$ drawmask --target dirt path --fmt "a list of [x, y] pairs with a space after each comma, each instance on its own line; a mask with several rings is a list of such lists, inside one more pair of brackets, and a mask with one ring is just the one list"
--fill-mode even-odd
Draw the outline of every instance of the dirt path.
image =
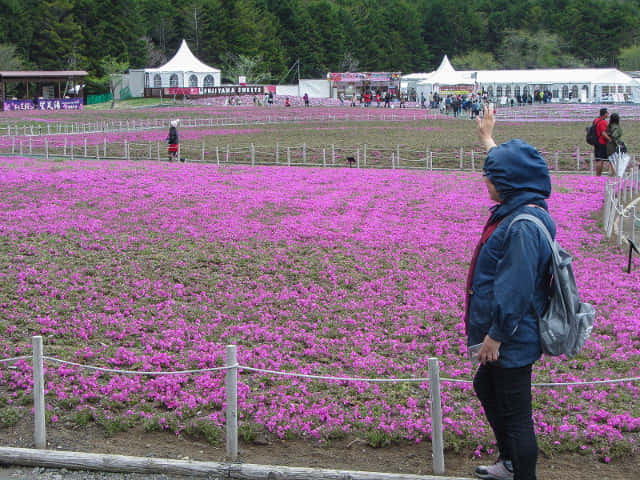
[[[283, 442], [264, 437], [258, 437], [255, 444], [240, 443], [240, 461], [255, 464], [388, 472], [433, 475], [430, 445], [405, 443], [377, 449], [369, 447], [362, 441], [352, 438], [321, 445], [313, 442], [300, 440]], [[49, 427], [47, 434], [50, 449], [162, 458], [185, 459], [204, 461], [225, 461], [225, 445], [214, 447], [205, 442], [165, 433], [147, 433], [136, 429], [106, 438], [101, 430], [93, 425], [86, 425], [80, 430]], [[638, 477], [640, 469], [640, 456], [617, 459], [606, 465], [591, 455], [559, 454], [550, 458], [541, 454], [538, 464], [538, 478], [546, 480], [565, 480], [593, 478], [599, 480], [630, 480]], [[0, 479], [20, 480], [33, 478], [45, 480], [62, 479], [73, 479], [142, 480], [143, 477], [132, 474], [111, 474], [103, 473], [79, 476], [72, 472], [61, 473], [55, 470], [38, 471], [26, 468], [0, 469]], [[31, 425], [21, 421], [17, 426], [0, 430], [0, 445], [27, 448], [33, 448]], [[476, 465], [492, 459], [477, 460], [468, 455], [445, 452], [446, 475], [471, 477]], [[181, 479], [177, 477], [145, 475], [145, 480]]]

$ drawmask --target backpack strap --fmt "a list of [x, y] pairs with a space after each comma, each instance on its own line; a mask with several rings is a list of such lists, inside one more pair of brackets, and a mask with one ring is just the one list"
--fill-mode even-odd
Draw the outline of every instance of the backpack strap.
[[560, 263], [560, 257], [557, 243], [552, 237], [544, 223], [540, 219], [533, 215], [525, 213], [517, 215], [510, 223], [507, 230], [507, 234], [509, 232], [513, 224], [519, 221], [527, 220], [532, 222], [536, 225], [546, 238], [551, 249], [553, 257], [555, 262]]
[[[530, 214], [523, 213], [517, 215], [510, 223], [507, 230], [507, 234], [514, 223], [518, 221], [523, 221], [527, 220], [533, 222], [545, 236], [552, 250], [552, 261], [554, 272], [556, 266], [559, 262], [560, 257], [556, 241], [552, 238], [546, 226], [540, 219]], [[531, 301], [531, 307], [539, 325], [541, 321], [541, 317], [537, 310], [533, 301]]]

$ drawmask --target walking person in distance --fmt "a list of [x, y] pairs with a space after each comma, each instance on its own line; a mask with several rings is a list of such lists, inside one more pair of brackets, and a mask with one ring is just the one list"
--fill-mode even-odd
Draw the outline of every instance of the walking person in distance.
[[168, 146], [169, 162], [170, 162], [178, 158], [179, 142], [177, 128], [179, 124], [179, 120], [177, 119], [170, 122], [170, 127], [167, 139]]

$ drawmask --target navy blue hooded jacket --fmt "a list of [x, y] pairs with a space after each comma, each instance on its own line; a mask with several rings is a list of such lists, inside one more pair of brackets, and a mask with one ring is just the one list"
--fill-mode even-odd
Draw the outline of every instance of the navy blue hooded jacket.
[[534, 223], [527, 221], [516, 222], [507, 233], [511, 220], [521, 213], [528, 213], [541, 219], [555, 238], [555, 225], [549, 214], [545, 200], [551, 194], [551, 182], [546, 162], [535, 148], [521, 140], [512, 140], [490, 150], [483, 168], [485, 176], [494, 184], [502, 199], [501, 203], [493, 207], [490, 223], [500, 223], [480, 251], [474, 269], [469, 299], [468, 316], [468, 346], [482, 343], [486, 334], [495, 340], [502, 342], [499, 353], [499, 359], [493, 364], [505, 368], [512, 368], [529, 365], [541, 357], [538, 323], [533, 307], [541, 314], [546, 309], [550, 292], [551, 264], [551, 249], [544, 235]]

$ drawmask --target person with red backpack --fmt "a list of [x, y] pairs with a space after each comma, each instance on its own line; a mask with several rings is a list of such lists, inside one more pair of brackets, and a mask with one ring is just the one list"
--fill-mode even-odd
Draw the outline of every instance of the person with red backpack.
[[596, 175], [601, 177], [604, 164], [604, 162], [608, 162], [608, 159], [606, 146], [611, 140], [606, 132], [608, 126], [607, 119], [609, 115], [607, 108], [601, 108], [599, 117], [594, 120], [593, 123], [596, 127], [597, 142], [594, 146], [594, 154], [596, 170]]

